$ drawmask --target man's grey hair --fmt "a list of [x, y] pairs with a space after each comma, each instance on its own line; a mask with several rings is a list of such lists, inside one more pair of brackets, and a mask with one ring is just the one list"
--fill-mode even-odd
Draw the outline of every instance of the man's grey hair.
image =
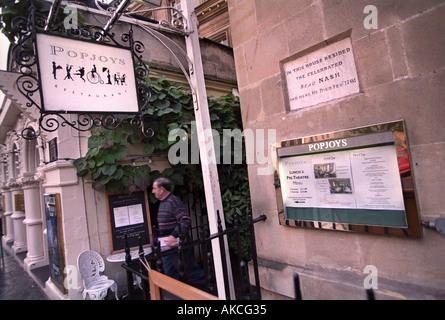
[[164, 177], [159, 177], [153, 182], [156, 182], [158, 187], [163, 187], [168, 191], [170, 191], [171, 187], [171, 183], [169, 179]]

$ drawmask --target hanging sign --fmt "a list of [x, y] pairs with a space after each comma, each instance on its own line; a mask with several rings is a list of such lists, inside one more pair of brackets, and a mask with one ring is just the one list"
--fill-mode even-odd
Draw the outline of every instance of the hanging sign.
[[114, 46], [89, 42], [41, 33], [37, 33], [37, 50], [39, 62], [39, 76], [41, 84], [42, 98], [42, 108], [43, 112], [94, 113], [138, 113], [139, 109], [134, 68], [131, 50]]

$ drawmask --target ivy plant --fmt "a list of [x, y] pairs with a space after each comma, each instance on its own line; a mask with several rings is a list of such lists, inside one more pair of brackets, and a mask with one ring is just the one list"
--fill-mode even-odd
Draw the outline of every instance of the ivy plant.
[[[144, 154], [155, 154], [167, 158], [168, 150], [175, 141], [169, 141], [169, 132], [174, 129], [184, 129], [191, 138], [191, 123], [194, 119], [193, 103], [190, 91], [180, 84], [169, 81], [165, 77], [147, 78], [147, 85], [151, 87], [152, 94], [149, 107], [143, 112], [147, 119], [145, 125], [151, 127], [156, 134], [150, 139], [143, 136], [140, 130], [133, 129], [129, 126], [125, 126], [118, 131], [112, 131], [95, 128], [88, 140], [88, 151], [85, 156], [74, 161], [78, 175], [84, 177], [89, 175], [93, 181], [93, 188], [97, 190], [104, 190], [108, 192], [123, 192], [130, 193], [139, 188], [144, 190], [159, 176], [168, 177], [171, 181], [176, 193], [187, 193], [192, 185], [199, 187], [203, 185], [200, 166], [189, 166], [182, 164], [173, 165], [161, 172], [151, 169], [149, 165], [133, 166], [122, 161], [127, 157], [128, 144], [140, 145]], [[219, 164], [218, 167], [224, 212], [228, 226], [233, 225], [235, 212], [240, 222], [246, 221], [250, 203], [250, 198], [247, 169], [243, 152], [243, 164]], [[208, 102], [212, 128], [217, 130], [222, 138], [223, 129], [242, 129], [242, 125], [239, 98], [231, 94], [217, 98], [209, 97]], [[241, 240], [243, 247], [242, 255], [245, 259], [249, 259], [250, 241], [247, 228], [242, 234]], [[229, 237], [229, 244], [232, 250], [236, 250], [235, 237]], [[221, 149], [220, 156], [224, 156]], [[156, 200], [151, 196], [152, 201]]]
[[[168, 176], [172, 178], [174, 185], [181, 187], [185, 186], [191, 181], [197, 184], [202, 184], [201, 175], [196, 173], [200, 171], [200, 167], [192, 168], [185, 167], [181, 164], [173, 166], [162, 172], [152, 171], [148, 165], [137, 167], [122, 164], [128, 150], [127, 144], [141, 145], [144, 154], [155, 154], [167, 158], [168, 150], [175, 141], [169, 141], [169, 132], [173, 129], [184, 129], [191, 138], [191, 123], [194, 119], [191, 93], [180, 84], [169, 81], [163, 76], [155, 79], [147, 78], [147, 84], [151, 86], [152, 94], [149, 107], [144, 111], [145, 125], [152, 128], [156, 134], [151, 138], [146, 138], [140, 130], [125, 126], [118, 131], [111, 131], [99, 128], [94, 128], [88, 140], [88, 151], [85, 156], [74, 161], [78, 175], [83, 177], [89, 174], [93, 180], [93, 188], [97, 190], [105, 190], [109, 192], [132, 192], [138, 188], [145, 189], [153, 178], [160, 175]], [[228, 95], [217, 98], [209, 98], [209, 106], [212, 123], [212, 128], [218, 129], [222, 135], [222, 129], [231, 129], [242, 128], [239, 107], [239, 98], [233, 95]], [[219, 165], [220, 169], [232, 172], [241, 165]], [[233, 179], [222, 179], [228, 183], [233, 184]], [[248, 170], [244, 164], [244, 171]]]

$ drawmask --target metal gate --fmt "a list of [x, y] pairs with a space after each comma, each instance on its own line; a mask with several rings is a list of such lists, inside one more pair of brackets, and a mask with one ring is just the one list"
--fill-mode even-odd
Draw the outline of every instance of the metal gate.
[[[233, 225], [223, 230], [221, 213], [217, 210], [218, 224], [218, 232], [210, 235], [207, 219], [207, 209], [203, 206], [204, 202], [199, 194], [193, 194], [187, 199], [183, 200], [193, 220], [192, 227], [189, 232], [190, 241], [186, 241], [185, 237], [180, 237], [179, 246], [162, 252], [158, 238], [157, 228], [153, 226], [153, 237], [152, 252], [145, 256], [140, 242], [139, 260], [131, 260], [130, 249], [126, 241], [126, 259], [122, 267], [126, 270], [127, 276], [128, 297], [133, 300], [136, 296], [133, 284], [135, 275], [141, 279], [138, 283], [142, 290], [143, 299], [150, 299], [147, 267], [163, 273], [162, 257], [174, 253], [179, 256], [179, 280], [187, 283], [187, 273], [184, 253], [186, 249], [192, 248], [197, 259], [205, 274], [206, 287], [202, 289], [215, 296], [217, 291], [211, 243], [214, 239], [220, 245], [224, 281], [227, 297], [231, 297], [228, 291], [229, 276], [233, 278], [238, 299], [245, 300], [256, 299], [260, 301], [261, 297], [255, 237], [254, 224], [260, 221], [266, 220], [265, 214], [253, 219], [251, 210], [249, 210], [247, 222], [240, 222], [235, 212]], [[232, 261], [232, 267], [236, 272], [229, 273], [227, 267], [227, 261], [224, 238], [229, 235], [235, 235], [237, 252], [242, 253], [242, 248], [239, 234], [247, 228], [250, 237], [251, 247], [251, 262], [254, 275], [254, 284], [250, 284], [247, 262], [243, 260], [241, 254], [236, 254], [236, 261]]]

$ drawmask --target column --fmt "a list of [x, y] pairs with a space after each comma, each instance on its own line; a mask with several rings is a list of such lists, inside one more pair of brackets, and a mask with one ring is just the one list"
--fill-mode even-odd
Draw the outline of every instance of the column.
[[4, 235], [3, 239], [5, 245], [9, 243], [14, 241], [14, 232], [13, 221], [11, 217], [13, 213], [12, 201], [12, 197], [11, 190], [9, 189], [3, 189], [2, 193], [5, 197], [5, 206], [4, 210], [5, 210], [3, 215], [4, 217], [4, 221], [6, 228], [6, 232]]
[[41, 211], [39, 192], [39, 182], [32, 180], [25, 183], [22, 188], [24, 193], [25, 213], [25, 219], [23, 222], [26, 228], [27, 249], [28, 249], [27, 255], [24, 261], [25, 265], [25, 269], [30, 270], [40, 267], [47, 264], [44, 253], [43, 240], [43, 229], [42, 227], [43, 223]]
[[12, 247], [14, 254], [23, 252], [27, 250], [26, 235], [25, 224], [24, 226], [23, 222], [25, 218], [23, 192], [20, 188], [16, 188], [11, 190], [12, 196], [12, 201], [13, 213], [11, 217], [13, 221], [14, 233], [14, 243]]

